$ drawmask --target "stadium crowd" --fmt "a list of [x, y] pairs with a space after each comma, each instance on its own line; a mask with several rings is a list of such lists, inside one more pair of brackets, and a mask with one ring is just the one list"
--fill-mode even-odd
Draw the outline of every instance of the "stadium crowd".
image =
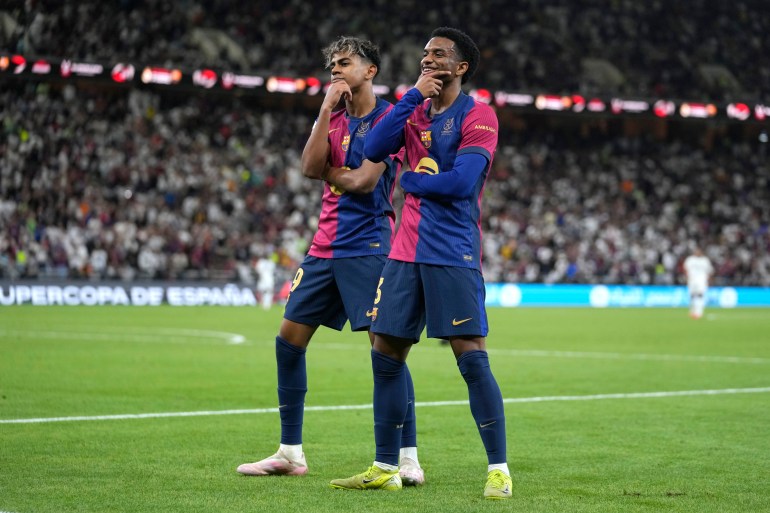
[[[0, 278], [173, 279], [253, 280], [253, 260], [268, 253], [278, 261], [279, 281], [290, 278], [312, 238], [320, 207], [321, 183], [302, 177], [298, 160], [315, 114], [243, 104], [233, 97], [192, 96], [181, 98], [145, 90], [89, 91], [38, 83], [0, 82], [0, 106], [3, 122], [0, 140]], [[697, 239], [716, 267], [715, 285], [770, 285], [770, 168], [764, 145], [756, 141], [720, 139], [709, 149], [674, 138], [667, 140], [596, 133], [581, 135], [574, 130], [505, 130], [485, 192], [484, 271], [489, 282], [680, 284], [680, 265]]]
[[459, 23], [484, 50], [481, 66], [471, 86], [510, 91], [537, 90], [554, 93], [617, 94], [712, 100], [760, 100], [770, 95], [770, 68], [760, 65], [770, 44], [770, 16], [762, 15], [767, 7], [763, 0], [735, 0], [727, 3], [696, 0], [685, 2], [618, 0], [488, 0], [484, 2], [441, 2], [415, 13], [413, 2], [405, 0], [373, 0], [364, 4], [358, 2], [290, 0], [247, 2], [227, 0], [123, 0], [117, 1], [25, 0], [0, 9], [0, 42], [4, 50], [31, 55], [109, 62], [123, 61], [194, 68], [204, 66], [243, 72], [318, 75], [321, 65], [320, 48], [338, 35], [341, 27], [350, 35], [362, 35], [381, 44], [384, 60], [379, 80], [387, 84], [413, 83], [418, 72], [418, 60], [428, 27]]
[[714, 285], [770, 285], [770, 169], [765, 147], [758, 142], [722, 140], [709, 151], [681, 140], [664, 142], [644, 137], [595, 136], [575, 139], [554, 131], [499, 148], [496, 167], [488, 185], [485, 272], [488, 281], [566, 283], [681, 284], [681, 263], [698, 243], [715, 264]]

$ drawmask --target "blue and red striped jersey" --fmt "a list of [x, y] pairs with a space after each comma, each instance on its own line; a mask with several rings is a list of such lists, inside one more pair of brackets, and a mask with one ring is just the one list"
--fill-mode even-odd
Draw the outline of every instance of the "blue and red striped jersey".
[[[388, 158], [383, 161], [387, 166], [373, 192], [365, 194], [348, 193], [325, 182], [318, 228], [307, 254], [321, 258], [340, 258], [389, 253], [395, 225], [395, 216], [392, 205], [392, 198], [399, 165], [398, 159]], [[352, 170], [359, 168], [364, 158], [364, 142], [371, 132], [372, 127], [392, 108], [392, 104], [378, 97], [374, 110], [362, 118], [350, 117], [344, 109], [333, 113], [330, 120], [329, 133], [330, 153], [329, 162], [332, 167], [346, 167]]]
[[[438, 175], [452, 171], [456, 173], [464, 171], [461, 166], [454, 170], [457, 157], [467, 154], [485, 157], [476, 161], [486, 166], [470, 181], [467, 190], [458, 198], [442, 195], [439, 187], [434, 194], [415, 195], [407, 192], [400, 225], [389, 258], [402, 261], [481, 269], [481, 199], [498, 140], [498, 122], [495, 112], [487, 105], [476, 101], [462, 92], [453, 104], [442, 113], [429, 117], [431, 99], [422, 102], [420, 92], [412, 88], [401, 101], [418, 103], [403, 124], [400, 143], [405, 149], [405, 167], [419, 173]], [[385, 118], [375, 131], [373, 143], [379, 143], [378, 137], [388, 138], [392, 123], [399, 122], [397, 111], [404, 111], [397, 106], [393, 113]], [[372, 147], [372, 153], [378, 152]]]

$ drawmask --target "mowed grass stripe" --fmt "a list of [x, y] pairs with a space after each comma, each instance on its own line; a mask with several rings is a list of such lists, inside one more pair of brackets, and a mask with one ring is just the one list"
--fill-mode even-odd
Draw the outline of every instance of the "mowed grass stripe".
[[[710, 390], [696, 390], [626, 393], [584, 395], [580, 396], [551, 396], [520, 398], [506, 398], [502, 401], [507, 404], [565, 401], [583, 401], [617, 399], [637, 399], [736, 394], [765, 393], [770, 392], [770, 387], [760, 387], [756, 388], [737, 388]], [[184, 412], [167, 412], [159, 413], [88, 416], [17, 419], [0, 419], [0, 424], [24, 424], [82, 421], [125, 420], [179, 417], [279, 413], [279, 408], [262, 408], [260, 409], [248, 409]], [[314, 406], [306, 406], [304, 411], [322, 411], [361, 410], [372, 408], [372, 404], [362, 404], [358, 405]], [[466, 399], [456, 401], [417, 402], [416, 406], [421, 408], [428, 407], [459, 406], [469, 404]]]
[[[250, 342], [243, 334], [217, 331], [168, 329], [159, 328], [150, 332], [123, 328], [112, 331], [106, 331], [8, 330], [0, 330], [0, 337], [39, 338], [49, 339], [121, 341], [156, 341], [176, 344], [183, 343], [193, 343], [190, 338], [223, 341], [232, 346]], [[488, 348], [487, 351], [492, 355], [555, 358], [661, 361], [702, 362], [770, 365], [770, 358], [732, 356], [726, 355], [695, 355], [606, 352], [565, 351], [541, 349], [502, 349]], [[322, 349], [360, 351], [360, 344], [324, 343]], [[446, 351], [440, 347], [428, 347], [427, 350]], [[264, 344], [273, 344], [273, 340], [265, 340]], [[427, 349], [422, 346], [420, 350]]]

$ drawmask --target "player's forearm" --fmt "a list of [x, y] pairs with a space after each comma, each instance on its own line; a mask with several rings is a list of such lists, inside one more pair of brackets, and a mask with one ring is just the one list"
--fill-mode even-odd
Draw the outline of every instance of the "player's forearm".
[[358, 194], [366, 194], [372, 192], [375, 188], [382, 174], [387, 167], [388, 163], [386, 162], [376, 164], [365, 160], [360, 168], [352, 170], [346, 168], [330, 167], [324, 174], [324, 179], [331, 184], [347, 192]]
[[418, 89], [414, 88], [409, 90], [387, 115], [382, 118], [366, 139], [364, 147], [366, 158], [374, 162], [382, 162], [390, 155], [398, 152], [401, 146], [403, 134], [403, 128], [407, 119], [417, 106], [421, 104], [424, 98]]
[[401, 184], [404, 191], [419, 197], [429, 197], [439, 199], [447, 199], [456, 200], [471, 199], [477, 194], [476, 187], [478, 180], [486, 168], [487, 164], [486, 158], [482, 154], [470, 154], [459, 155], [455, 162], [455, 167], [450, 171], [431, 175], [426, 173], [410, 172], [403, 172], [401, 180]]
[[330, 116], [328, 112], [322, 110], [313, 128], [303, 151], [301, 158], [301, 170], [304, 176], [313, 179], [322, 179], [322, 176], [328, 164], [329, 152], [330, 148], [328, 140], [328, 136]]

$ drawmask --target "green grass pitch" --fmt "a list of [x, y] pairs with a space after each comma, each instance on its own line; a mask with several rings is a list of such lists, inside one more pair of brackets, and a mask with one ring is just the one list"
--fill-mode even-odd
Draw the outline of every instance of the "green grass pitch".
[[706, 318], [693, 322], [682, 309], [490, 309], [489, 359], [506, 401], [509, 464], [514, 478], [514, 499], [500, 502], [482, 500], [487, 461], [467, 403], [467, 390], [448, 347], [426, 338], [412, 349], [409, 362], [416, 386], [420, 460], [426, 472], [426, 486], [395, 493], [330, 490], [328, 481], [365, 470], [374, 458], [369, 350], [366, 335], [320, 329], [308, 350], [309, 391], [306, 402], [304, 445], [310, 469], [308, 476], [252, 478], [237, 475], [236, 465], [272, 454], [279, 442], [274, 347], [282, 309], [203, 307], [0, 307], [0, 512], [352, 512], [417, 511], [421, 513], [495, 511], [538, 512], [770, 512], [770, 309], [707, 310]]

